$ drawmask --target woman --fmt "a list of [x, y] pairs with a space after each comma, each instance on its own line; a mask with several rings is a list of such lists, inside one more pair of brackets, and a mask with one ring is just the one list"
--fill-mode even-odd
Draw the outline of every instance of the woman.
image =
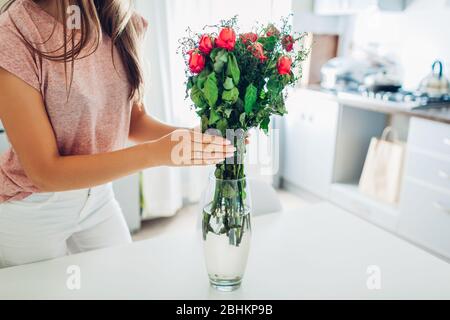
[[[234, 148], [224, 139], [205, 135], [189, 130], [168, 126], [147, 115], [142, 104], [143, 79], [139, 48], [147, 23], [132, 11], [132, 0], [10, 0], [4, 8], [0, 20], [0, 117], [12, 146], [0, 160], [0, 268], [59, 257], [66, 254], [129, 243], [131, 239], [111, 186], [111, 181], [150, 167], [194, 164], [201, 165], [217, 163], [232, 155]], [[181, 163], [171, 155], [173, 150], [180, 150], [180, 142], [188, 157]], [[128, 138], [137, 145], [125, 149]]]

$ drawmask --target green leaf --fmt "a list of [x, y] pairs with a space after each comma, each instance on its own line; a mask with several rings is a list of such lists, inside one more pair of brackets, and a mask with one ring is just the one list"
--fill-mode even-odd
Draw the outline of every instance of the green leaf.
[[227, 90], [232, 90], [235, 86], [233, 82], [233, 79], [229, 77], [227, 77], [224, 83], [224, 88]]
[[233, 110], [234, 109], [226, 109], [224, 112], [225, 115], [228, 119], [230, 117]]
[[193, 89], [191, 88], [194, 86], [194, 82], [193, 77], [191, 77], [188, 79], [187, 86], [187, 90]]
[[274, 69], [276, 68], [278, 59], [272, 59], [269, 63], [267, 67], [269, 69]]
[[213, 60], [214, 62], [214, 71], [217, 73], [221, 73], [223, 70], [228, 60], [228, 52], [224, 49], [222, 49], [218, 51]]
[[244, 127], [246, 127], [245, 123], [246, 119], [246, 113], [242, 113], [239, 118], [239, 120], [240, 124]]
[[260, 99], [264, 100], [266, 98], [266, 94], [265, 90], [261, 90], [260, 95], [259, 94]]
[[186, 92], [185, 99], [187, 99], [189, 97], [190, 91], [194, 86], [195, 84], [195, 77], [189, 77], [189, 78], [186, 85], [186, 89], [185, 94]]
[[250, 114], [253, 110], [253, 108], [257, 100], [257, 88], [252, 84], [251, 84], [247, 87], [245, 97], [245, 103], [244, 107], [245, 111], [246, 114]]
[[221, 73], [223, 70], [225, 65], [226, 64], [221, 61], [218, 61], [214, 63], [214, 71], [217, 73]]
[[201, 127], [203, 134], [208, 128], [208, 123], [209, 121], [207, 116], [205, 115], [204, 114], [201, 118]]
[[278, 94], [278, 92], [281, 86], [279, 81], [275, 78], [273, 77], [271, 78], [270, 78], [267, 84], [267, 87], [268, 91], [272, 91], [272, 93], [274, 93]]
[[216, 58], [216, 61], [220, 61], [224, 63], [227, 63], [228, 59], [228, 53], [224, 48], [223, 50], [219, 52]]
[[280, 94], [280, 96], [274, 102], [274, 108], [276, 112], [276, 114], [281, 115], [283, 115], [287, 113], [287, 110], [285, 104], [284, 98], [282, 94]]
[[203, 91], [204, 85], [209, 74], [209, 70], [205, 69], [198, 75], [196, 84], [199, 89]]
[[277, 42], [277, 37], [273, 36], [269, 36], [271, 37], [262, 37], [258, 39], [258, 43], [259, 41], [263, 46], [266, 51], [270, 51], [270, 52], [274, 50]]
[[228, 56], [228, 60], [227, 75], [231, 77], [232, 77], [233, 80], [235, 85], [238, 85], [240, 80], [240, 71], [236, 58], [234, 54], [230, 53]]
[[191, 99], [196, 106], [196, 107], [200, 108], [204, 108], [206, 104], [205, 101], [202, 91], [196, 86], [194, 86], [191, 91], [190, 95]]
[[267, 134], [269, 129], [270, 119], [271, 118], [268, 117], [264, 118], [260, 124], [260, 128]]
[[220, 120], [220, 117], [215, 110], [211, 109], [210, 115], [208, 123], [210, 125], [216, 124], [215, 123]]
[[217, 122], [216, 127], [221, 133], [224, 136], [228, 127], [228, 123], [226, 119], [222, 118]]
[[222, 96], [222, 98], [223, 100], [232, 104], [236, 103], [239, 97], [239, 91], [235, 86], [233, 89], [229, 90], [224, 90]]
[[214, 48], [211, 52], [210, 56], [213, 61], [215, 61], [216, 58], [218, 53], [223, 50], [220, 48]]
[[208, 103], [209, 107], [214, 107], [218, 99], [218, 93], [217, 78], [215, 73], [211, 73], [206, 79], [203, 91], [205, 98]]

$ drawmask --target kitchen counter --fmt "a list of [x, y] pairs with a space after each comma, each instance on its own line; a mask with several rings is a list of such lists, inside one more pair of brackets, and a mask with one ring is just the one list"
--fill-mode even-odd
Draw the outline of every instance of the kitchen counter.
[[[44, 262], [0, 270], [0, 299], [95, 299], [310, 299], [398, 299], [450, 299], [450, 264], [328, 203], [322, 203], [300, 209], [254, 218], [252, 247], [247, 270], [242, 287], [234, 293], [220, 293], [209, 287], [199, 238], [200, 234], [193, 231], [182, 234], [165, 236], [136, 243], [126, 246], [95, 251]], [[67, 267], [77, 265], [81, 273], [81, 290], [70, 290], [65, 286], [68, 278]], [[367, 283], [379, 274], [381, 289], [369, 289]]]
[[306, 90], [315, 92], [326, 98], [337, 102], [343, 105], [388, 114], [400, 114], [408, 116], [422, 118], [440, 122], [450, 124], [450, 105], [440, 108], [418, 109], [410, 109], [407, 104], [403, 105], [400, 103], [391, 103], [377, 100], [354, 94], [343, 92], [335, 92], [323, 89], [319, 86], [309, 86], [299, 90]]

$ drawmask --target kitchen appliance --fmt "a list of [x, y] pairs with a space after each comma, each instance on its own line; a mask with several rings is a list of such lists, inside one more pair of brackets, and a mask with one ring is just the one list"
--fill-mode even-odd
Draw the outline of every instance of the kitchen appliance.
[[380, 91], [375, 93], [370, 91], [365, 90], [360, 93], [366, 97], [382, 101], [388, 101], [400, 103], [409, 103], [415, 105], [417, 107], [445, 105], [450, 105], [450, 95], [443, 95], [438, 97], [434, 97], [426, 94], [423, 94], [419, 92], [415, 92], [400, 90], [398, 92]]
[[370, 65], [363, 61], [345, 57], [338, 57], [330, 60], [321, 68], [321, 87], [330, 90], [346, 90], [357, 89], [362, 84], [365, 77], [370, 69]]
[[368, 75], [364, 78], [364, 86], [368, 91], [375, 92], [395, 92], [399, 91], [402, 85], [399, 79], [398, 75], [386, 69], [382, 69], [372, 74]]
[[426, 94], [430, 97], [437, 98], [450, 94], [450, 85], [448, 80], [443, 74], [443, 63], [440, 61], [435, 61], [432, 66], [432, 70], [430, 74], [424, 79], [422, 81], [419, 88], [419, 91]]
[[406, 91], [401, 89], [396, 92], [386, 91], [382, 91], [374, 92], [362, 86], [357, 90], [338, 93], [338, 97], [355, 101], [367, 102], [367, 100], [375, 101], [380, 106], [398, 108], [411, 110], [416, 109], [440, 109], [450, 108], [450, 96], [449, 94], [438, 97], [430, 96], [417, 91], [416, 92]]

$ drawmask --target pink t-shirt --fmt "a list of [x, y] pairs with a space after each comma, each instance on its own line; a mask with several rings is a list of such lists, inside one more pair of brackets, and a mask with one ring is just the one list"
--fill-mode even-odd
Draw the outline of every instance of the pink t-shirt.
[[[88, 57], [75, 61], [73, 80], [69, 98], [67, 101], [66, 78], [63, 63], [44, 59], [41, 66], [38, 57], [31, 52], [23, 41], [20, 33], [42, 50], [47, 52], [60, 48], [63, 37], [63, 26], [31, 0], [17, 0], [8, 11], [0, 16], [0, 67], [15, 75], [40, 92], [43, 98], [48, 115], [55, 134], [60, 155], [87, 155], [108, 152], [124, 148], [128, 137], [132, 104], [129, 98], [130, 87], [117, 49], [114, 55], [114, 64], [111, 52], [111, 39], [105, 35], [96, 52]], [[0, 202], [22, 199], [39, 190], [29, 179], [23, 169], [14, 148], [10, 149], [0, 157]], [[143, 33], [147, 25], [144, 19], [135, 14], [133, 19]], [[53, 36], [49, 38], [56, 26]]]

